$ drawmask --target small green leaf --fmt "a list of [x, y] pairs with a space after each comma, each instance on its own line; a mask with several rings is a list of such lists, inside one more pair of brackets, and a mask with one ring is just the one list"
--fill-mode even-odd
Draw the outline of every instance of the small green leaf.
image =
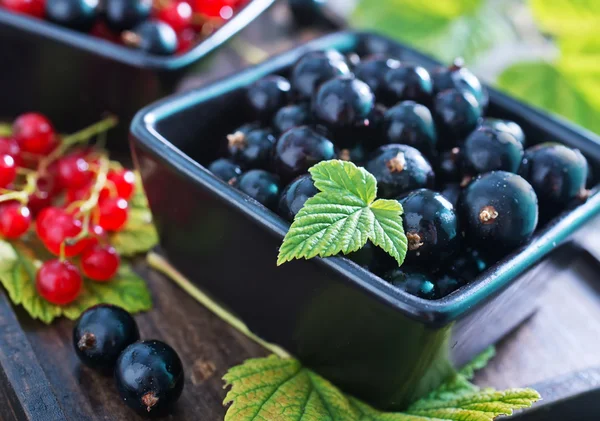
[[405, 235], [400, 215], [402, 215], [403, 211], [402, 207], [398, 201], [392, 200], [379, 199], [372, 204], [371, 209], [374, 215], [374, 220], [373, 229], [369, 236], [374, 245], [380, 247], [389, 254], [397, 261], [399, 266], [403, 264], [407, 249], [407, 239]]
[[340, 194], [345, 196], [352, 195], [359, 199], [363, 206], [366, 206], [374, 201], [376, 197], [377, 187], [377, 182], [374, 176], [362, 168], [358, 167], [351, 162], [339, 160], [332, 160], [319, 163], [310, 168], [309, 171], [316, 188], [324, 192]]
[[464, 366], [460, 369], [459, 374], [467, 379], [472, 379], [476, 371], [486, 367], [489, 362], [496, 354], [494, 346], [490, 346], [470, 362]]
[[570, 37], [593, 34], [597, 32], [597, 29], [600, 25], [600, 3], [596, 0], [530, 0], [531, 7], [534, 15], [540, 26], [546, 31], [554, 35], [559, 36]]
[[254, 420], [285, 421], [354, 421], [354, 413], [344, 395], [329, 382], [313, 372], [305, 368], [296, 359], [282, 359], [275, 356], [265, 358], [248, 360], [241, 365], [231, 368], [224, 377], [227, 386], [232, 386], [225, 399], [224, 404], [232, 403], [225, 416], [225, 421], [250, 421]]

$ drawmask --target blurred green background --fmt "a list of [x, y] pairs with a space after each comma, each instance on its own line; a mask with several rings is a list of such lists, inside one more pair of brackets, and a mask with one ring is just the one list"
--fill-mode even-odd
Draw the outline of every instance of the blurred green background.
[[450, 62], [457, 56], [463, 57], [470, 68], [487, 82], [527, 102], [565, 117], [600, 135], [600, 0], [358, 0], [349, 22], [355, 27], [375, 30], [427, 52], [445, 62]]

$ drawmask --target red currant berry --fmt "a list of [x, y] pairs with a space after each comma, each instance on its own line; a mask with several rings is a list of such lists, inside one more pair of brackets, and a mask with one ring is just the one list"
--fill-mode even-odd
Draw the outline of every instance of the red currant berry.
[[84, 274], [92, 280], [101, 281], [107, 281], [114, 277], [119, 267], [120, 261], [120, 257], [114, 248], [110, 246], [103, 247], [98, 245], [89, 249], [82, 255], [81, 264]]
[[105, 22], [99, 21], [94, 24], [94, 25], [90, 31], [90, 34], [96, 37], [115, 43], [121, 43], [121, 37], [119, 33], [113, 31], [107, 26]]
[[90, 169], [88, 162], [83, 158], [77, 155], [72, 155], [61, 158], [58, 162], [58, 167], [57, 177], [59, 184], [63, 187], [71, 189], [76, 189], [84, 186], [90, 182], [93, 177], [93, 173]]
[[107, 237], [106, 233], [102, 227], [98, 225], [91, 224], [89, 228], [90, 235], [86, 238], [81, 241], [85, 243], [85, 245], [83, 249], [83, 253], [97, 245], [100, 241], [105, 242], [107, 241]]
[[126, 200], [122, 198], [108, 198], [100, 202], [99, 207], [100, 212], [99, 225], [107, 231], [119, 231], [125, 224], [128, 217], [128, 204]]
[[58, 184], [51, 175], [38, 179], [36, 190], [29, 198], [28, 206], [34, 216], [36, 215], [45, 208], [51, 205], [55, 195], [61, 190], [58, 188]]
[[91, 183], [89, 183], [84, 186], [74, 189], [67, 189], [67, 203], [73, 203], [73, 202], [86, 200], [90, 197], [91, 187]]
[[[107, 176], [107, 180], [110, 181], [115, 188], [118, 197], [127, 200], [129, 200], [133, 194], [135, 187], [135, 175], [132, 171], [128, 170], [124, 170], [114, 171], [110, 170]], [[107, 198], [107, 194], [111, 191], [105, 188], [101, 195], [101, 199]]]
[[[82, 230], [82, 223], [71, 215], [67, 214], [65, 210], [50, 207], [48, 213], [41, 212], [36, 225], [36, 229], [38, 236], [49, 251], [56, 255], [60, 255], [61, 246], [65, 240], [77, 236]], [[80, 254], [87, 245], [85, 239], [72, 244], [65, 244], [64, 249], [65, 256], [70, 257]]]
[[7, 239], [15, 239], [21, 237], [29, 228], [31, 224], [31, 214], [28, 207], [16, 202], [11, 202], [0, 206], [0, 235]]
[[15, 121], [13, 127], [13, 133], [15, 138], [22, 150], [34, 154], [43, 155], [49, 153], [56, 145], [56, 138], [54, 129], [51, 123], [46, 117], [41, 114], [35, 113], [27, 113], [19, 116]]
[[14, 139], [10, 138], [0, 137], [0, 154], [4, 154], [9, 155], [13, 158], [17, 167], [22, 166], [22, 160], [20, 156], [21, 151], [19, 145]]
[[37, 273], [36, 280], [36, 287], [39, 294], [46, 300], [51, 303], [58, 305], [65, 305], [74, 301], [80, 293], [82, 286], [82, 278], [76, 266], [67, 261], [62, 261], [55, 259], [46, 262], [41, 266]]
[[15, 162], [12, 156], [4, 154], [0, 156], [0, 188], [5, 188], [13, 182], [16, 177], [17, 173]]
[[184, 1], [174, 1], [158, 11], [157, 18], [171, 26], [176, 33], [179, 33], [190, 27], [192, 22], [192, 9], [189, 3]]
[[45, 0], [1, 0], [0, 5], [12, 11], [17, 13], [21, 13], [35, 17], [39, 18], [43, 18], [45, 14]]
[[208, 17], [228, 19], [231, 17], [230, 13], [236, 1], [234, 0], [195, 0], [193, 7], [195, 12], [199, 13]]
[[196, 34], [193, 29], [189, 28], [189, 29], [184, 30], [177, 34], [178, 42], [177, 53], [180, 54], [184, 53], [191, 49], [194, 44]]

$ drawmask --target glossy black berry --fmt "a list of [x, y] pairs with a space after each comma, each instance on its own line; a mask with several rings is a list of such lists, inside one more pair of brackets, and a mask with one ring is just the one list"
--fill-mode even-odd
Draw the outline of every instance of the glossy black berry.
[[106, 0], [104, 3], [104, 17], [108, 27], [115, 31], [122, 31], [132, 29], [149, 18], [152, 11], [152, 0]]
[[184, 374], [181, 361], [175, 350], [165, 343], [155, 340], [148, 340], [135, 343], [126, 348], [118, 358], [115, 369], [115, 379], [118, 392], [126, 405], [142, 414], [161, 414], [170, 408], [180, 397], [184, 384]]
[[454, 146], [475, 129], [482, 115], [482, 111], [475, 98], [471, 93], [454, 90], [446, 90], [436, 95], [434, 99], [434, 104], [433, 108], [434, 116], [438, 126], [438, 134], [443, 137], [447, 144]]
[[316, 51], [308, 52], [299, 59], [292, 70], [291, 80], [292, 86], [297, 96], [302, 99], [310, 99], [320, 85], [324, 82], [334, 77], [352, 74], [344, 56], [335, 50], [328, 50], [326, 51]]
[[586, 183], [588, 172], [588, 164], [586, 159], [579, 150], [556, 143], [544, 143], [528, 148], [525, 152], [522, 164], [519, 173], [533, 186], [539, 199], [541, 211], [547, 214], [556, 214], [567, 207], [570, 201], [580, 198], [585, 198], [587, 194]]
[[484, 127], [488, 127], [499, 131], [508, 133], [514, 136], [516, 140], [520, 142], [525, 148], [526, 144], [526, 138], [524, 133], [521, 127], [516, 123], [512, 121], [500, 119], [492, 118], [483, 118], [480, 125]]
[[362, 248], [345, 256], [345, 257], [349, 259], [358, 265], [368, 270], [370, 270], [373, 265], [374, 261], [376, 257], [376, 248], [372, 242], [368, 241]]
[[121, 352], [131, 344], [139, 340], [139, 333], [137, 325], [132, 316], [122, 308], [106, 304], [102, 304], [90, 308], [81, 315], [76, 324], [73, 331], [73, 341], [76, 353], [83, 364], [90, 367], [106, 370], [113, 368]]
[[470, 175], [481, 174], [492, 171], [501, 170], [516, 173], [518, 170], [523, 158], [523, 146], [512, 134], [487, 127], [480, 127], [470, 134], [467, 138], [462, 149], [463, 155], [463, 164], [465, 169], [465, 173]]
[[322, 84], [318, 89], [313, 102], [313, 111], [316, 117], [327, 126], [333, 128], [341, 128], [348, 127], [364, 123], [372, 111], [374, 106], [374, 96], [368, 85], [360, 80], [347, 76], [340, 76], [332, 79]]
[[417, 149], [430, 159], [435, 155], [437, 140], [435, 125], [432, 115], [428, 108], [413, 101], [404, 101], [391, 108], [385, 113], [383, 125], [383, 133], [385, 142], [392, 144], [405, 144], [413, 147]]
[[228, 142], [228, 149], [229, 155], [233, 161], [240, 165], [243, 169], [264, 168], [268, 168], [272, 156], [276, 140], [270, 130], [264, 129], [257, 129], [245, 134], [239, 131], [233, 134], [227, 136]]
[[519, 175], [502, 171], [495, 171], [480, 176], [474, 180], [466, 187], [460, 200], [461, 227], [469, 243], [480, 251], [496, 256], [502, 255], [527, 242], [533, 233], [538, 223], [538, 204], [535, 192], [531, 185]]
[[174, 30], [166, 23], [156, 20], [147, 20], [138, 25], [131, 31], [125, 31], [123, 34], [124, 41], [126, 44], [151, 54], [162, 55], [171, 55], [176, 52], [178, 44], [177, 36]]
[[480, 106], [484, 109], [487, 105], [489, 100], [487, 90], [482, 85], [478, 78], [471, 72], [463, 66], [462, 60], [456, 60], [453, 64], [448, 67], [440, 67], [434, 70], [431, 74], [433, 82], [433, 89], [435, 94], [439, 93], [445, 90], [454, 89], [472, 94]]
[[436, 174], [438, 181], [446, 183], [451, 182], [459, 182], [463, 177], [462, 166], [462, 154], [460, 148], [454, 147], [441, 153], [438, 159], [436, 167]]
[[389, 104], [393, 104], [405, 100], [410, 100], [427, 105], [431, 103], [433, 90], [431, 78], [429, 73], [424, 67], [413, 65], [402, 65], [399, 67], [391, 70], [386, 73], [385, 80], [385, 101]]
[[437, 276], [434, 280], [435, 287], [436, 291], [435, 299], [439, 299], [447, 296], [466, 284], [464, 280], [453, 275], [448, 273], [444, 273]]
[[465, 283], [473, 282], [488, 266], [484, 257], [476, 250], [469, 248], [465, 250], [461, 250], [457, 256], [453, 258], [449, 265], [448, 272], [457, 279], [461, 280]]
[[456, 210], [459, 200], [460, 196], [462, 192], [462, 186], [458, 183], [449, 183], [442, 188], [440, 193], [452, 204]]
[[309, 168], [321, 161], [333, 159], [336, 157], [333, 143], [323, 136], [305, 125], [300, 127], [293, 128], [284, 133], [278, 141], [275, 148], [274, 163], [276, 171], [284, 181], [288, 181], [300, 175], [307, 173]]
[[405, 233], [408, 241], [408, 250], [406, 256], [406, 264], [413, 265], [440, 264], [453, 256], [458, 249], [460, 237], [458, 218], [452, 204], [441, 194], [428, 189], [419, 189], [410, 193], [405, 197], [399, 200], [404, 210], [402, 219]]
[[239, 179], [237, 186], [240, 190], [247, 194], [269, 209], [274, 210], [277, 208], [280, 190], [280, 182], [277, 176], [264, 170], [254, 169], [243, 174]]
[[97, 19], [98, 13], [98, 1], [78, 0], [46, 0], [45, 8], [46, 14], [46, 18], [51, 21], [63, 26], [82, 31], [89, 31]]
[[358, 124], [351, 126], [340, 128], [334, 128], [329, 130], [331, 140], [335, 143], [338, 148], [352, 150], [358, 147], [357, 151], [361, 150], [367, 153], [371, 152], [377, 147], [383, 145], [382, 130], [384, 115], [387, 110], [382, 104], [375, 104], [370, 114]]
[[418, 150], [410, 146], [406, 145], [393, 144], [379, 147], [371, 156], [365, 166], [366, 170], [372, 174], [377, 179], [378, 185], [378, 196], [382, 198], [395, 198], [412, 190], [423, 188], [429, 188], [433, 187], [434, 181], [434, 173], [430, 164]]
[[315, 187], [311, 177], [308, 173], [297, 178], [286, 187], [282, 193], [279, 202], [278, 213], [285, 219], [291, 222], [303, 206], [307, 200], [318, 193], [318, 189]]
[[216, 176], [222, 180], [232, 185], [236, 184], [238, 179], [241, 175], [242, 171], [240, 166], [229, 159], [221, 158], [214, 161], [208, 166], [208, 170], [212, 172]]
[[386, 280], [395, 287], [412, 295], [426, 299], [435, 299], [437, 295], [436, 287], [430, 276], [424, 273], [407, 268], [398, 268], [386, 273], [383, 277]]
[[338, 159], [345, 161], [353, 162], [355, 164], [361, 166], [366, 160], [368, 156], [367, 148], [364, 144], [360, 143], [356, 143], [355, 145], [340, 149], [338, 153]]
[[400, 62], [397, 60], [387, 56], [379, 55], [375, 55], [366, 58], [359, 63], [354, 69], [354, 73], [357, 78], [369, 85], [376, 98], [383, 98], [385, 94], [385, 77], [388, 71], [400, 67]]
[[248, 102], [256, 118], [270, 122], [277, 111], [282, 107], [288, 104], [290, 97], [291, 86], [288, 80], [282, 76], [274, 75], [269, 75], [257, 81], [250, 86], [247, 91], [247, 96]]
[[279, 109], [275, 115], [273, 122], [273, 126], [277, 134], [281, 134], [292, 128], [309, 124], [311, 121], [311, 113], [307, 106], [303, 105], [289, 105]]

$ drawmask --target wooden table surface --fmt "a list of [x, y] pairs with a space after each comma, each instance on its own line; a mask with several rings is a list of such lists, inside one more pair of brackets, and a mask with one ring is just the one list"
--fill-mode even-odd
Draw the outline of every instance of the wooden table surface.
[[[120, 402], [111, 378], [103, 376], [80, 365], [74, 352], [71, 340], [73, 321], [60, 320], [49, 327], [32, 319], [21, 309], [11, 305], [3, 290], [0, 290], [0, 369], [0, 420], [134, 420], [141, 419]], [[570, 248], [553, 260], [552, 269], [546, 273], [549, 285], [542, 298], [540, 310], [520, 328], [498, 345], [496, 358], [475, 377], [478, 384], [501, 388], [531, 385], [592, 367], [600, 367], [600, 281], [597, 276], [599, 263], [588, 253]], [[148, 281], [154, 301], [154, 310], [136, 316], [143, 337], [160, 339], [172, 345], [182, 358], [186, 374], [186, 384], [183, 394], [174, 411], [165, 419], [182, 420], [222, 420], [225, 412], [222, 403], [225, 394], [221, 378], [228, 368], [248, 358], [266, 355], [266, 351], [218, 318], [165, 277], [149, 269], [142, 259], [134, 267]], [[250, 26], [236, 39], [214, 57], [210, 72], [187, 84], [186, 89], [224, 75], [261, 57], [265, 51], [278, 52], [315, 35], [315, 31], [298, 33], [290, 27], [285, 7], [278, 5]], [[587, 230], [583, 243], [591, 244]], [[552, 383], [552, 387], [564, 391], [560, 385]], [[600, 218], [594, 225], [600, 232]]]

